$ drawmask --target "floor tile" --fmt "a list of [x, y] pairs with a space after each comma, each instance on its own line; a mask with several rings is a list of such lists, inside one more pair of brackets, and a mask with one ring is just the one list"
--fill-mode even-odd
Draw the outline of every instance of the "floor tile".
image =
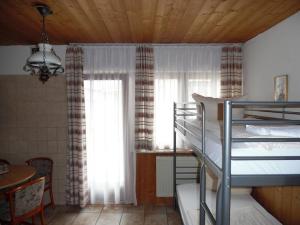
[[178, 212], [174, 212], [170, 213], [167, 213], [167, 219], [168, 225], [183, 225], [182, 222], [180, 215]]
[[145, 211], [145, 215], [150, 214], [166, 214], [166, 207], [164, 206], [158, 206], [150, 205], [146, 205], [145, 207], [144, 205]]
[[125, 205], [123, 208], [123, 213], [144, 213], [144, 207], [143, 205], [139, 206], [129, 205]]
[[95, 225], [100, 215], [100, 211], [99, 213], [87, 212], [82, 212], [81, 214], [80, 212], [72, 224], [73, 225]]
[[61, 213], [57, 213], [54, 218], [53, 218], [49, 224], [50, 225], [71, 225], [74, 221], [75, 219], [78, 215], [78, 213], [70, 212], [59, 212]]
[[123, 213], [121, 220], [121, 221], [120, 225], [143, 225], [144, 223], [144, 214], [138, 213]]
[[[143, 206], [123, 205], [111, 206], [91, 205], [82, 210], [78, 207], [62, 207], [56, 206], [55, 209], [49, 208], [45, 209], [45, 217], [47, 224], [52, 225], [182, 225], [180, 215], [177, 211], [170, 207], [156, 206], [151, 205]], [[38, 217], [36, 217], [35, 221], [37, 225], [41, 224]]]
[[79, 212], [88, 212], [101, 213], [102, 209], [103, 209], [103, 205], [89, 205], [84, 208], [80, 210], [82, 211]]
[[96, 225], [119, 225], [121, 220], [122, 214], [123, 213], [111, 213], [103, 212], [101, 213]]
[[104, 206], [102, 210], [102, 212], [109, 213], [123, 213], [123, 206], [119, 206], [120, 205], [116, 206]]
[[145, 221], [144, 225], [167, 225], [167, 218], [166, 214], [149, 214], [145, 216]]

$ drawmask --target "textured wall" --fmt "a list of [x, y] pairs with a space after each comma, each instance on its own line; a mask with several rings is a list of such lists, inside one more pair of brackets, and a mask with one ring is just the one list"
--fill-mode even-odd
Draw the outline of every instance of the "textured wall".
[[54, 173], [53, 180], [54, 196], [57, 204], [65, 204], [65, 199], [64, 194], [65, 190], [66, 172], [67, 131], [67, 111], [66, 82], [64, 76], [59, 76], [51, 79], [43, 85], [36, 77], [28, 75], [2, 75], [0, 78], [0, 157], [8, 160], [14, 164], [24, 164], [24, 161], [30, 158], [44, 156], [54, 159]]

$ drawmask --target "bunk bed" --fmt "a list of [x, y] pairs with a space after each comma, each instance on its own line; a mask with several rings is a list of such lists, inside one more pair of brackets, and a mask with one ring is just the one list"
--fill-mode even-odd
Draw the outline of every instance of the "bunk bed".
[[[223, 120], [220, 124], [222, 128], [218, 131], [218, 122], [206, 121], [206, 107], [203, 102], [183, 103], [174, 103], [174, 140], [173, 144], [174, 154], [173, 166], [174, 174], [174, 205], [179, 206], [184, 225], [206, 224], [221, 225], [239, 224], [243, 220], [242, 224], [255, 224], [276, 225], [281, 224], [273, 217], [249, 195], [235, 195], [230, 192], [232, 187], [247, 187], [300, 185], [300, 111], [300, 102], [273, 102], [225, 100], [223, 104], [219, 104], [218, 109], [222, 108]], [[200, 184], [191, 184], [177, 185], [176, 145], [178, 135], [189, 145], [201, 162], [200, 175]], [[206, 189], [206, 173], [207, 169], [213, 172], [218, 179], [218, 185], [215, 192]], [[240, 118], [235, 118], [235, 111], [243, 111], [244, 116]], [[251, 215], [255, 215], [254, 221], [247, 222]], [[292, 135], [289, 135], [289, 130], [293, 130]], [[237, 216], [243, 214], [242, 219]]]

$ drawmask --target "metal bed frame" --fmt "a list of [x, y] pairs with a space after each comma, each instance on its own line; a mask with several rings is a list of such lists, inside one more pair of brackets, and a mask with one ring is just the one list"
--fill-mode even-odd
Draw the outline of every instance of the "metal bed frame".
[[[177, 194], [176, 190], [176, 137], [178, 133], [186, 141], [190, 143], [195, 154], [201, 160], [200, 179], [200, 225], [205, 225], [205, 216], [207, 215], [212, 225], [230, 225], [231, 187], [248, 187], [271, 186], [291, 186], [300, 185], [300, 174], [271, 174], [259, 175], [255, 174], [247, 175], [231, 175], [231, 161], [236, 160], [300, 160], [300, 156], [231, 156], [232, 143], [241, 142], [300, 142], [300, 138], [283, 138], [279, 137], [265, 138], [237, 138], [232, 136], [232, 127], [238, 125], [300, 125], [300, 102], [278, 102], [256, 101], [237, 101], [225, 100], [223, 112], [224, 117], [223, 130], [222, 169], [216, 164], [206, 155], [205, 140], [205, 105], [202, 103], [174, 103], [174, 138], [173, 142], [174, 148], [173, 160], [174, 180], [174, 206], [176, 207]], [[220, 181], [217, 192], [216, 207], [216, 219], [212, 214], [206, 203], [206, 166], [217, 176]], [[197, 127], [201, 132], [201, 138], [194, 133], [185, 126], [187, 124], [192, 125], [186, 118], [191, 116], [197, 116], [201, 124], [201, 128]], [[232, 111], [237, 108], [244, 108], [245, 112], [245, 116], [250, 117], [247, 119], [234, 119], [232, 115]], [[201, 146], [190, 138], [201, 139]], [[255, 114], [267, 113], [273, 116], [264, 116]], [[200, 113], [197, 113], [195, 105], [200, 109]], [[273, 117], [278, 114], [280, 117]]]

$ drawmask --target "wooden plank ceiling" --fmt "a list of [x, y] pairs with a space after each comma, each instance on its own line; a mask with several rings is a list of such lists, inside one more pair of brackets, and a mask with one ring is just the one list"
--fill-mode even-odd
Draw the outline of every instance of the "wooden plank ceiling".
[[[55, 13], [46, 19], [46, 28], [49, 35], [50, 43], [57, 44], [65, 44], [75, 42], [90, 43], [200, 43], [245, 42], [260, 33], [300, 10], [300, 0], [44, 0], [39, 2], [48, 4]], [[0, 0], [0, 45], [17, 44], [32, 44], [40, 41], [41, 18], [36, 10], [32, 5], [38, 1], [31, 0]]]

